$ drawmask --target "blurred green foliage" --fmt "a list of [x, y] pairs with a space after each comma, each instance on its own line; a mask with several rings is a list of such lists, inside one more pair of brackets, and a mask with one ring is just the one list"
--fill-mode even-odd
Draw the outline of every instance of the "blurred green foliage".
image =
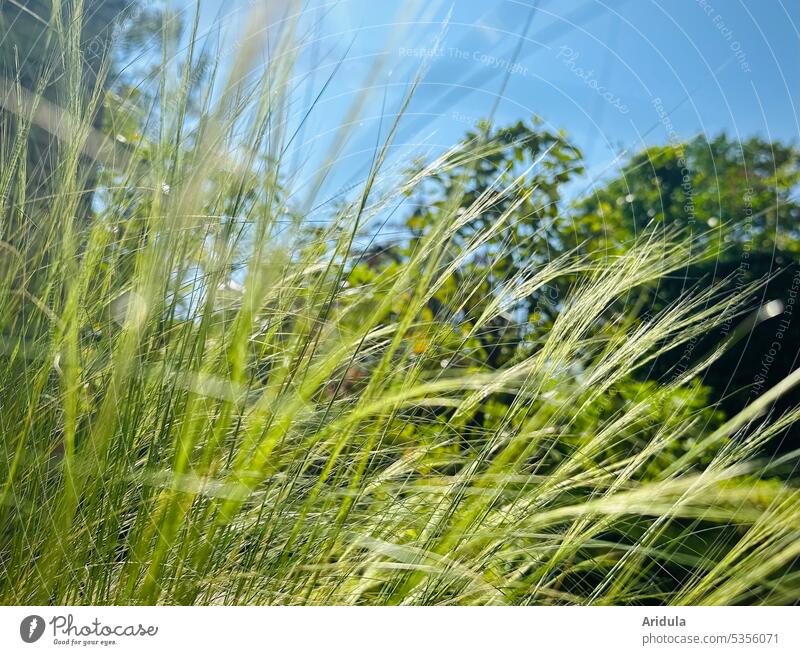
[[[584, 183], [581, 153], [564, 134], [546, 130], [539, 118], [499, 128], [482, 123], [449, 154], [446, 167], [417, 188], [405, 226], [408, 238], [400, 243], [373, 246], [350, 272], [350, 283], [357, 287], [403, 266], [453, 207], [471, 208], [491, 198], [492, 204], [459, 227], [450, 257], [469, 246], [477, 234], [492, 233], [472, 255], [453, 269], [450, 277], [430, 298], [427, 309], [430, 320], [469, 326], [505, 293], [504, 285], [567, 255], [598, 261], [622, 255], [646, 229], [669, 242], [677, 228], [686, 234], [700, 260], [618, 301], [595, 327], [596, 334], [611, 333], [621, 325], [643, 324], [684, 297], [715, 284], [720, 285], [717, 297], [731, 296], [759, 280], [769, 282], [751, 300], [752, 311], [771, 300], [772, 314], [737, 339], [688, 394], [683, 388], [664, 401], [664, 420], [702, 410], [698, 430], [715, 426], [724, 414], [733, 415], [754, 398], [753, 379], [775, 339], [776, 326], [783, 320], [781, 361], [771, 366], [759, 389], [767, 388], [792, 371], [800, 345], [800, 320], [792, 320], [790, 296], [798, 290], [794, 276], [800, 244], [800, 203], [796, 192], [800, 174], [800, 151], [794, 146], [753, 137], [740, 143], [723, 134], [709, 140], [699, 136], [685, 143], [650, 147], [629, 157], [614, 176], [593, 183], [591, 191], [570, 202], [564, 190]], [[471, 335], [468, 349], [453, 335], [452, 347], [475, 370], [496, 370], [534, 353], [568, 301], [576, 275], [563, 275], [514, 299], [504, 311]], [[577, 420], [590, 423], [606, 403], [613, 411], [624, 410], [625, 397], [653, 394], [728, 339], [738, 322], [729, 321], [714, 333], [669, 352], [637, 372]], [[493, 397], [472, 419], [476, 426], [487, 428], [502, 415], [503, 397]], [[445, 343], [429, 344], [422, 335], [412, 347], [445, 360], [452, 356]], [[792, 427], [768, 448], [785, 451], [797, 440]], [[800, 401], [800, 391], [786, 396], [775, 409], [776, 416]], [[513, 205], [513, 218], [493, 233], [492, 224]], [[580, 375], [580, 363], [568, 375]]]

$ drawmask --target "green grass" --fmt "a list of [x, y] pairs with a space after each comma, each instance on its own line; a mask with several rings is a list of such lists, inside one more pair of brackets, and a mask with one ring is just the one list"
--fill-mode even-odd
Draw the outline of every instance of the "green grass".
[[[265, 71], [253, 65], [263, 36], [253, 28], [225, 79], [202, 81], [197, 119], [188, 111], [193, 82], [188, 67], [177, 71], [165, 48], [159, 105], [137, 120], [150, 123], [151, 136], [120, 146], [93, 129], [90, 118], [104, 94], [82, 89], [78, 53], [68, 25], [62, 28], [69, 76], [60, 81], [71, 132], [63, 137], [49, 198], [27, 197], [27, 131], [48, 101], [19, 89], [16, 112], [3, 114], [0, 237], [0, 348], [1, 602], [8, 604], [302, 603], [327, 604], [786, 603], [800, 601], [800, 494], [757, 457], [761, 446], [796, 417], [796, 411], [771, 424], [762, 420], [772, 401], [798, 380], [799, 372], [729, 419], [689, 404], [703, 365], [630, 396], [608, 411], [608, 399], [658, 356], [745, 314], [748, 289], [735, 296], [697, 290], [649, 321], [626, 320], [625, 302], [635, 291], [686, 265], [692, 249], [686, 235], [649, 231], [623, 255], [607, 259], [568, 254], [507, 283], [475, 320], [459, 317], [475, 288], [464, 284], [453, 291], [447, 321], [430, 313], [430, 299], [494, 232], [515, 219], [514, 206], [462, 248], [451, 247], [457, 228], [518, 187], [498, 188], [466, 207], [455, 189], [451, 207], [406, 260], [358, 283], [349, 274], [361, 255], [357, 244], [393, 204], [440, 169], [479, 157], [491, 143], [438, 159], [386, 193], [377, 189], [396, 123], [373, 155], [373, 169], [360, 190], [314, 227], [284, 200], [295, 194], [315, 200], [285, 177], [289, 83], [299, 40], [288, 26]], [[575, 280], [556, 320], [531, 349], [502, 370], [489, 370], [473, 361], [474, 336], [519, 299], [558, 278]], [[93, 212], [87, 219], [80, 210], [88, 153], [103, 164]], [[329, 157], [331, 167], [351, 128], [344, 124]], [[472, 420], [479, 408], [495, 418], [481, 424]]]

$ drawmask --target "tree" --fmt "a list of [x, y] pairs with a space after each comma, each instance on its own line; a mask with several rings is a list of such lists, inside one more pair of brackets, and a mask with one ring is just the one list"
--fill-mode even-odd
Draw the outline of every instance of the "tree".
[[[616, 176], [579, 202], [570, 221], [572, 230], [562, 229], [563, 236], [590, 254], [621, 251], [647, 225], [685, 228], [707, 255], [704, 262], [686, 267], [682, 274], [660, 281], [641, 303], [640, 315], [652, 315], [694, 288], [728, 280], [726, 294], [736, 293], [758, 280], [771, 278], [768, 285], [753, 295], [752, 307], [767, 306], [751, 330], [735, 336], [735, 325], [729, 323], [707, 338], [662, 358], [648, 375], [666, 378], [678, 368], [696, 361], [728, 337], [739, 339], [707, 373], [704, 382], [712, 388], [714, 397], [729, 414], [737, 411], [796, 368], [800, 344], [800, 324], [795, 307], [800, 286], [798, 259], [800, 252], [800, 205], [795, 194], [800, 177], [800, 152], [796, 147], [753, 137], [739, 143], [722, 134], [708, 141], [700, 136], [686, 143], [651, 147], [631, 157]], [[800, 391], [785, 395], [776, 408], [777, 414], [800, 401]], [[795, 444], [799, 433], [795, 427], [789, 437]]]
[[[558, 221], [564, 186], [582, 171], [581, 152], [566, 139], [566, 134], [547, 131], [537, 117], [528, 124], [522, 121], [498, 130], [483, 122], [468, 133], [439, 170], [420, 186], [418, 203], [403, 223], [409, 239], [400, 245], [374, 249], [352, 273], [354, 280], [363, 281], [392, 263], [406, 260], [442, 221], [444, 214], [455, 212], [463, 217], [445, 256], [449, 261], [464, 260], [454, 269], [451, 279], [431, 298], [430, 311], [435, 320], [447, 320], [456, 312], [469, 321], [475, 322], [502, 288], [525, 272], [544, 265], [557, 254], [560, 239]], [[527, 339], [535, 337], [531, 325], [545, 327], [554, 317], [558, 301], [556, 287], [535, 290], [505, 307], [504, 311], [486, 327], [476, 333], [476, 348], [469, 353], [491, 369], [498, 369], [519, 355], [519, 348]], [[488, 228], [495, 228], [487, 239]]]
[[[751, 297], [752, 310], [765, 305], [760, 314], [741, 321], [728, 321], [716, 332], [672, 350], [638, 372], [629, 389], [617, 389], [609, 407], [613, 412], [620, 409], [619, 401], [643, 383], [667, 384], [725, 341], [729, 350], [708, 370], [696, 392], [732, 415], [791, 371], [800, 348], [800, 319], [794, 317], [800, 280], [797, 258], [800, 251], [800, 206], [794, 196], [800, 176], [800, 154], [795, 147], [754, 137], [739, 144], [723, 134], [709, 141], [699, 137], [686, 143], [651, 147], [630, 157], [618, 174], [566, 208], [562, 190], [581, 170], [581, 153], [560, 133], [548, 132], [536, 121], [493, 130], [486, 123], [467, 135], [442, 168], [424, 187], [426, 202], [419, 202], [404, 222], [409, 239], [400, 245], [375, 248], [351, 272], [351, 284], [360, 284], [407, 260], [440, 222], [444, 212], [461, 212], [466, 218], [451, 242], [448, 261], [461, 260], [449, 279], [430, 300], [429, 309], [432, 321], [447, 321], [454, 316], [476, 320], [489, 305], [508, 292], [508, 281], [523, 279], [526, 270], [542, 267], [565, 253], [577, 251], [588, 261], [621, 255], [647, 229], [670, 243], [680, 229], [701, 260], [615, 304], [596, 332], [613, 331], [619, 322], [644, 322], [685, 296], [718, 283], [720, 296], [736, 295], [761, 279], [772, 278]], [[519, 296], [489, 326], [477, 332], [468, 348], [455, 340], [461, 357], [494, 370], [530, 352], [563, 308], [577, 277], [563, 274], [546, 286]], [[472, 238], [499, 221], [503, 224], [476, 249]], [[800, 390], [781, 399], [777, 414], [800, 401]], [[422, 335], [414, 347], [422, 351], [431, 346]], [[450, 357], [448, 349], [438, 344], [441, 357]]]
[[[4, 28], [0, 46], [0, 75], [4, 79], [0, 92], [5, 96], [0, 115], [6, 140], [10, 141], [29, 117], [29, 107], [36, 107], [40, 119], [33, 121], [27, 138], [25, 174], [27, 200], [43, 202], [51, 196], [59, 160], [59, 140], [54, 129], [66, 114], [77, 114], [72, 117], [79, 122], [88, 121], [96, 129], [102, 122], [102, 104], [93, 101], [98, 83], [105, 84], [103, 73], [111, 50], [114, 26], [130, 3], [125, 0], [87, 0], [83, 3], [67, 2], [55, 4], [52, 0], [30, 0], [24, 3], [4, 2], [0, 7], [0, 23]], [[81, 203], [83, 214], [90, 209], [96, 161], [87, 155], [82, 160], [78, 179], [84, 178], [85, 193]], [[76, 52], [65, 47], [75, 29], [79, 30], [79, 44]]]
[[[471, 371], [495, 371], [515, 364], [538, 350], [571, 297], [577, 280], [593, 266], [590, 255], [599, 257], [610, 249], [588, 241], [597, 238], [588, 212], [579, 222], [587, 237], [577, 244], [576, 222], [564, 214], [564, 189], [582, 171], [581, 154], [563, 134], [546, 131], [536, 118], [529, 124], [522, 122], [496, 130], [485, 124], [470, 132], [423, 187], [423, 196], [404, 221], [407, 239], [397, 245], [372, 247], [350, 271], [348, 282], [355, 290], [404, 268], [449, 215], [462, 217], [441, 258], [441, 267], [451, 271], [428, 301], [425, 318], [407, 346], [423, 367], [429, 366], [434, 377], [440, 366], [458, 364]], [[601, 401], [583, 402], [580, 376], [603, 356], [603, 348], [588, 348], [572, 361], [569, 369], [555, 372], [559, 382], [553, 381], [532, 404], [556, 424], [562, 420], [562, 436], [550, 454], [581, 447], [581, 435], [570, 441], [565, 434], [585, 435], [630, 410], [645, 397], [653, 398], [652, 416], [632, 424], [628, 432], [619, 434], [619, 448], [643, 448], [657, 429], [694, 416], [698, 432], [673, 445], [667, 456], [678, 457], [704, 429], [719, 423], [723, 415], [709, 405], [709, 390], [696, 381], [687, 389], [631, 375], [609, 389]], [[514, 394], [490, 393], [460, 428], [467, 448], [471, 434], [481, 434], [501, 426]], [[610, 306], [602, 321], [589, 328], [598, 344], [613, 339], [624, 323], [637, 319], [637, 312], [624, 303]], [[635, 230], [621, 223], [612, 243], [618, 255], [630, 246]], [[586, 266], [563, 267], [553, 263], [575, 249], [584, 250]], [[526, 288], [525, 280], [552, 265], [556, 272], [547, 284]], [[355, 370], [350, 377], [354, 385], [366, 375]], [[397, 314], [409, 298], [396, 298]], [[408, 438], [425, 441], [424, 430]], [[451, 334], [440, 326], [459, 325]], [[436, 420], [452, 420], [446, 410]], [[583, 407], [582, 411], [563, 410], [568, 406]], [[490, 321], [485, 318], [487, 311], [495, 315]]]

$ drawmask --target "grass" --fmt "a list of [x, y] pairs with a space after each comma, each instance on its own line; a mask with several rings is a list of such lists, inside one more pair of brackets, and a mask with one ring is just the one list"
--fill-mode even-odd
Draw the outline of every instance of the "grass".
[[[375, 152], [370, 173], [354, 195], [314, 226], [285, 199], [304, 195], [285, 171], [291, 79], [301, 40], [290, 20], [267, 67], [254, 65], [265, 36], [257, 21], [225, 74], [215, 69], [197, 88], [189, 66], [177, 67], [165, 47], [158, 104], [138, 120], [149, 124], [148, 136], [123, 146], [93, 129], [91, 119], [103, 96], [101, 84], [86, 92], [73, 25], [59, 26], [68, 75], [59, 81], [65, 108], [12, 84], [14, 105], [3, 117], [0, 240], [0, 333], [2, 518], [0, 600], [7, 604], [256, 604], [790, 603], [799, 600], [800, 578], [793, 564], [800, 552], [800, 493], [757, 457], [761, 446], [796, 418], [797, 411], [766, 423], [770, 403], [799, 379], [795, 374], [733, 417], [713, 421], [708, 411], [669, 404], [693, 394], [706, 361], [603, 412], [614, 391], [661, 354], [745, 315], [747, 290], [736, 296], [697, 290], [649, 321], [623, 320], [611, 311], [638, 289], [684, 266], [692, 251], [687, 235], [650, 231], [619, 257], [602, 259], [570, 253], [507, 283], [474, 321], [459, 312], [475, 290], [468, 284], [455, 289], [447, 318], [431, 315], [430, 300], [491, 236], [515, 219], [514, 204], [464, 248], [451, 247], [458, 228], [519, 187], [496, 188], [466, 207], [457, 188], [450, 208], [405, 261], [360, 284], [349, 275], [387, 209], [438, 171], [477, 157], [491, 145], [446, 154], [384, 193], [377, 188], [404, 105]], [[525, 295], [559, 278], [575, 280], [551, 329], [512, 364], [498, 371], [474, 363], [474, 336]], [[26, 149], [31, 125], [41, 125], [43, 108], [65, 118], [50, 197], [29, 197]], [[87, 154], [102, 166], [90, 217], [80, 210], [89, 172]], [[327, 160], [331, 168], [351, 126], [343, 125]], [[477, 409], [497, 414], [490, 425], [473, 421]]]

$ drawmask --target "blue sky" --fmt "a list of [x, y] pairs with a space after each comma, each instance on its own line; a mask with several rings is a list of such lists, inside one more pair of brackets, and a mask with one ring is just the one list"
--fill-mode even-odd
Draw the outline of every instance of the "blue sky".
[[[539, 114], [551, 128], [565, 129], [585, 154], [590, 178], [612, 173], [621, 153], [698, 134], [714, 135], [723, 130], [740, 139], [756, 134], [773, 139], [796, 141], [800, 132], [800, 1], [786, 0], [473, 0], [449, 2], [391, 2], [383, 0], [314, 0], [304, 4], [303, 26], [311, 43], [300, 63], [294, 115], [298, 121], [337, 63], [341, 66], [312, 113], [297, 144], [299, 159], [306, 164], [297, 174], [310, 179], [353, 100], [361, 94], [377, 61], [381, 62], [353, 134], [338, 159], [346, 162], [327, 183], [329, 194], [364, 176], [379, 128], [384, 130], [420, 65], [428, 68], [399, 131], [391, 162], [398, 167], [415, 155], [430, 156], [458, 140], [473, 122], [492, 113], [498, 126]], [[223, 15], [231, 33], [244, 23], [254, 3], [204, 0], [201, 20], [208, 27]]]

